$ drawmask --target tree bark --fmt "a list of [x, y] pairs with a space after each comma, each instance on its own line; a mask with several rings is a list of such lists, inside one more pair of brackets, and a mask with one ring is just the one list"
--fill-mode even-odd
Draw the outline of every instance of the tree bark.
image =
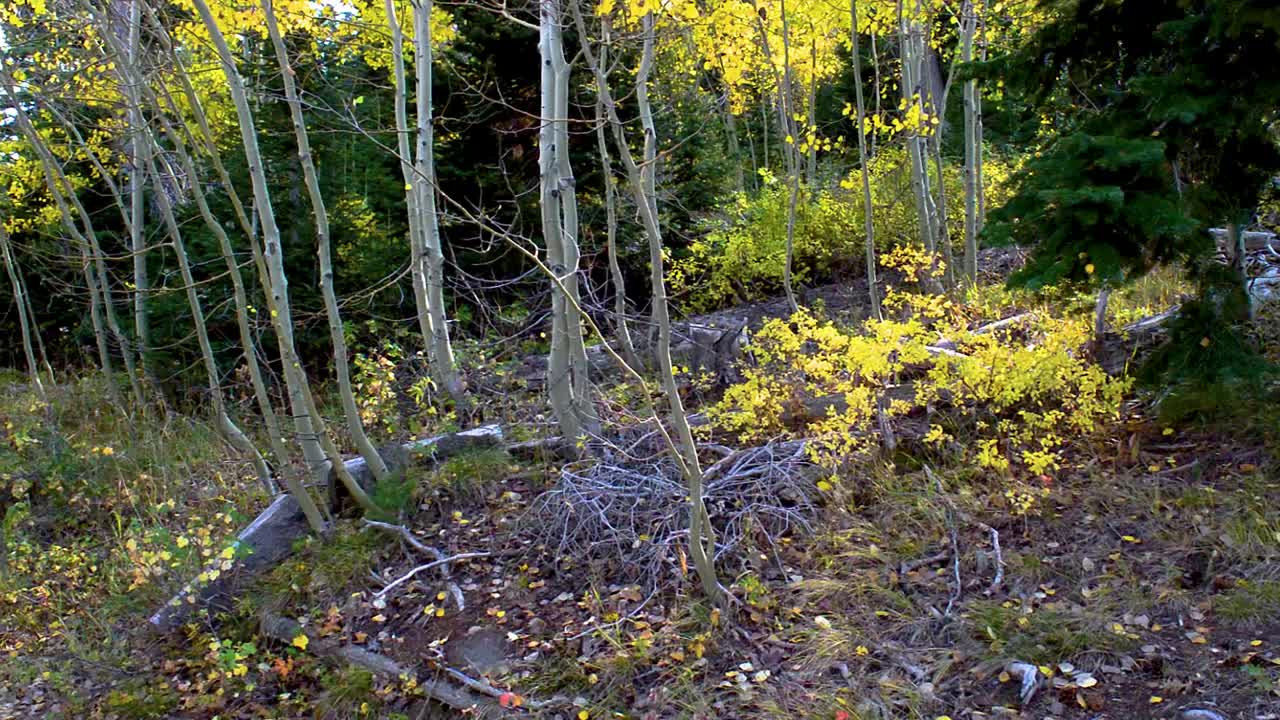
[[279, 230], [273, 212], [252, 114], [243, 81], [239, 75], [229, 48], [205, 0], [194, 0], [194, 4], [201, 17], [217, 51], [237, 114], [239, 128], [253, 189], [256, 207], [261, 218], [268, 278], [270, 312], [280, 348], [285, 379], [294, 413], [296, 430], [311, 470], [324, 482], [328, 472], [324, 464], [326, 456], [338, 470], [340, 478], [358, 504], [367, 510], [375, 507], [364, 490], [343, 469], [341, 456], [325, 429], [323, 419], [317, 413], [304, 370], [297, 354], [292, 332], [293, 324]]
[[[41, 400], [46, 398], [45, 390], [42, 382], [32, 339], [31, 321], [28, 316], [24, 288], [12, 250], [3, 216], [0, 216], [0, 259], [3, 263], [11, 285], [19, 322], [23, 349], [32, 386]], [[0, 532], [3, 531], [3, 518], [0, 518]], [[0, 552], [4, 552], [4, 547], [0, 544]]]
[[860, 173], [863, 193], [865, 242], [866, 274], [868, 283], [872, 317], [880, 320], [882, 315], [877, 281], [876, 253], [874, 235], [873, 200], [869, 175], [869, 159], [865, 123], [865, 104], [862, 90], [861, 65], [858, 24], [857, 0], [850, 0], [852, 61], [854, 70], [857, 133], [859, 145]]
[[[676, 439], [672, 446], [673, 457], [685, 478], [689, 494], [690, 528], [690, 552], [704, 595], [715, 604], [723, 603], [723, 595], [714, 567], [715, 533], [710, 523], [703, 497], [703, 478], [696, 445], [673, 372], [670, 350], [671, 328], [665, 284], [662, 238], [656, 210], [656, 199], [649, 196], [648, 187], [627, 142], [625, 131], [601, 66], [586, 40], [588, 36], [579, 3], [574, 0], [573, 10], [579, 36], [583, 41], [582, 51], [594, 75], [612, 127], [618, 151], [628, 174], [629, 182], [648, 240], [650, 256], [654, 314], [658, 322], [657, 357], [665, 395], [670, 409], [670, 420], [676, 431]], [[645, 163], [651, 164], [656, 152], [652, 113], [642, 88], [647, 84], [654, 60], [654, 16], [649, 12], [641, 21], [643, 46], [640, 64], [636, 78], [636, 98], [644, 132]]]
[[[600, 154], [604, 188], [606, 215], [606, 245], [610, 273], [614, 291], [615, 332], [624, 360], [635, 369], [643, 367], [636, 352], [627, 321], [627, 305], [624, 278], [621, 268], [617, 244], [617, 229], [618, 223], [616, 203], [617, 188], [607, 141], [605, 128], [607, 121], [597, 87], [598, 96], [595, 105], [595, 120], [598, 150]], [[600, 49], [600, 61], [604, 69], [604, 82], [608, 82], [608, 62], [607, 57], [608, 27], [606, 22], [603, 33], [605, 37]], [[739, 164], [739, 182], [741, 182], [741, 165]]]
[[[964, 168], [965, 204], [964, 237], [965, 242], [964, 261], [964, 275], [969, 283], [977, 283], [978, 188], [981, 180], [979, 175], [978, 154], [981, 142], [980, 130], [978, 122], [977, 91], [977, 80], [965, 80], [963, 91], [964, 109]], [[977, 23], [976, 10], [972, 0], [965, 0], [961, 10], [960, 31], [961, 59], [967, 64], [973, 60], [973, 41]]]
[[417, 191], [417, 209], [421, 215], [418, 224], [421, 235], [417, 269], [425, 299], [428, 324], [424, 332], [430, 347], [430, 364], [435, 380], [451, 397], [461, 412], [469, 404], [457, 370], [448, 329], [443, 288], [443, 258], [436, 201], [436, 179], [434, 159], [434, 123], [432, 90], [433, 56], [430, 24], [431, 0], [420, 0], [413, 7], [415, 30], [415, 70], [417, 81], [417, 176], [411, 184]]
[[381, 480], [388, 475], [387, 469], [365, 431], [355, 399], [350, 377], [348, 354], [340, 312], [335, 292], [328, 215], [315, 168], [299, 95], [286, 48], [275, 18], [272, 0], [262, 0], [265, 25], [272, 42], [281, 73], [286, 102], [289, 108], [300, 163], [302, 167], [305, 185], [313, 212], [320, 272], [320, 287], [328, 322], [340, 398], [349, 434], [358, 452], [368, 463], [376, 479]]

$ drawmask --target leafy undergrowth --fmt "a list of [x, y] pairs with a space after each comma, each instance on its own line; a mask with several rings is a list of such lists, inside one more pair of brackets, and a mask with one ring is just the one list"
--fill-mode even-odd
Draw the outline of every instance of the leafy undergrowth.
[[[1228, 718], [1266, 718], [1280, 703], [1280, 494], [1273, 425], [1254, 414], [1248, 436], [1231, 432], [1236, 425], [1168, 425], [1127, 381], [1100, 373], [1084, 353], [1086, 301], [1066, 293], [1039, 302], [986, 287], [955, 304], [903, 288], [896, 312], [866, 334], [810, 314], [778, 322], [757, 336], [756, 364], [710, 413], [709, 439], [732, 446], [805, 442], [816, 480], [778, 493], [797, 520], [786, 527], [761, 521], [726, 497], [710, 508], [723, 537], [731, 516], [736, 548], [719, 558], [720, 577], [735, 599], [726, 609], [707, 606], [677, 541], [655, 554], [660, 538], [638, 533], [624, 545], [571, 550], [563, 543], [574, 512], [548, 513], [545, 491], [563, 487], [561, 462], [518, 462], [499, 450], [467, 454], [374, 488], [384, 521], [406, 524], [419, 542], [462, 560], [399, 580], [430, 559], [392, 532], [347, 517], [324, 543], [310, 539], [220, 616], [198, 617], [176, 639], [141, 631], [147, 613], [225, 548], [229, 537], [263, 501], [250, 473], [201, 423], [151, 418], [124, 429], [87, 379], [57, 387], [47, 408], [15, 381], [4, 389], [2, 475], [9, 494], [10, 568], [0, 596], [0, 716], [114, 718], [419, 717], [424, 685], [452, 667], [506, 691], [504, 716], [530, 716], [529, 702], [554, 699], [550, 716], [587, 718], [806, 718], [840, 720], [1030, 717], [1176, 718], [1187, 707], [1212, 707]], [[414, 672], [390, 679], [320, 661], [307, 647], [337, 640], [388, 656]], [[1173, 283], [1159, 278], [1112, 303], [1117, 324], [1146, 314], [1172, 299]], [[257, 617], [264, 610], [303, 620], [305, 632], [287, 645], [260, 637]], [[568, 466], [579, 478], [604, 477], [586, 461]], [[1029, 313], [1025, 319], [991, 333], [984, 324]], [[1024, 703], [1022, 673], [1034, 672], [1035, 691]], [[896, 440], [886, 453], [881, 411]], [[897, 401], [877, 410], [880, 391]], [[707, 467], [720, 459], [708, 442]]]

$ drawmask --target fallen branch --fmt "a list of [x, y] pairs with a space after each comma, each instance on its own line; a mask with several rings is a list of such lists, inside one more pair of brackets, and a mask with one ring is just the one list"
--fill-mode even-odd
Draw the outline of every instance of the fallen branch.
[[989, 334], [1001, 329], [1033, 320], [1037, 315], [1033, 312], [1028, 312], [1015, 315], [1008, 318], [992, 322], [981, 326], [972, 331], [973, 334], [980, 335]]
[[[413, 670], [386, 656], [351, 645], [323, 638], [312, 638], [306, 635], [305, 629], [298, 621], [263, 611], [259, 619], [260, 631], [267, 637], [285, 644], [296, 645], [295, 638], [307, 637], [306, 650], [314, 655], [341, 663], [355, 665], [383, 678], [398, 680], [403, 677], [414, 677]], [[429, 698], [460, 711], [470, 713], [494, 707], [492, 702], [442, 680], [421, 677], [418, 681], [418, 688]]]
[[904, 576], [910, 572], [924, 566], [933, 564], [947, 559], [950, 555], [950, 551], [943, 551], [931, 556], [908, 562], [899, 563], [899, 577]]
[[[365, 526], [380, 529], [397, 534], [412, 547], [422, 553], [430, 556], [436, 560], [444, 561], [445, 557], [441, 551], [435, 548], [424, 544], [416, 538], [408, 528], [400, 525], [364, 519]], [[442, 577], [459, 611], [465, 610], [466, 606], [465, 597], [460, 587], [452, 581], [448, 563], [443, 561], [440, 565]]]
[[470, 552], [441, 558], [414, 568], [404, 575], [390, 583], [374, 595], [377, 597], [384, 597], [389, 591], [411, 579], [419, 573], [432, 568], [458, 561], [472, 558], [489, 556], [489, 552]]

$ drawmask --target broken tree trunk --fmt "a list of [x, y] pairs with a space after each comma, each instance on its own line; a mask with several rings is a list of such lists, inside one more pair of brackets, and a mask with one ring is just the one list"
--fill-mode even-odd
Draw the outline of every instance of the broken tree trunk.
[[[194, 611], [203, 609], [222, 610], [229, 609], [237, 591], [249, 580], [265, 573], [293, 553], [294, 543], [309, 533], [307, 522], [297, 501], [290, 495], [281, 495], [236, 537], [232, 545], [235, 549], [233, 558], [217, 558], [196, 578], [190, 581], [148, 620], [156, 630], [168, 632], [178, 629], [190, 618]], [[501, 443], [504, 434], [498, 425], [488, 425], [466, 431], [427, 438], [406, 443], [387, 455], [386, 461], [397, 471], [413, 462], [433, 463], [475, 448], [489, 447]], [[344, 462], [347, 472], [366, 488], [373, 483], [373, 473], [361, 456]], [[335, 497], [339, 486], [334, 473], [329, 471], [330, 498]]]

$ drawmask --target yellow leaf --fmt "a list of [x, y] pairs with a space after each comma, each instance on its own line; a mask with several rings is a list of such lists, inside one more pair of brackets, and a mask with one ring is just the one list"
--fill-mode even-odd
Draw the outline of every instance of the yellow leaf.
[[587, 710], [582, 710], [577, 714], [578, 720], [589, 720], [590, 715]]
[[1161, 696], [1157, 696], [1153, 695], [1154, 696], [1150, 696], [1149, 701], [1150, 704], [1158, 704], [1163, 702], [1163, 698]]
[[305, 651], [309, 643], [309, 638], [304, 634], [300, 634], [291, 640], [291, 645]]

